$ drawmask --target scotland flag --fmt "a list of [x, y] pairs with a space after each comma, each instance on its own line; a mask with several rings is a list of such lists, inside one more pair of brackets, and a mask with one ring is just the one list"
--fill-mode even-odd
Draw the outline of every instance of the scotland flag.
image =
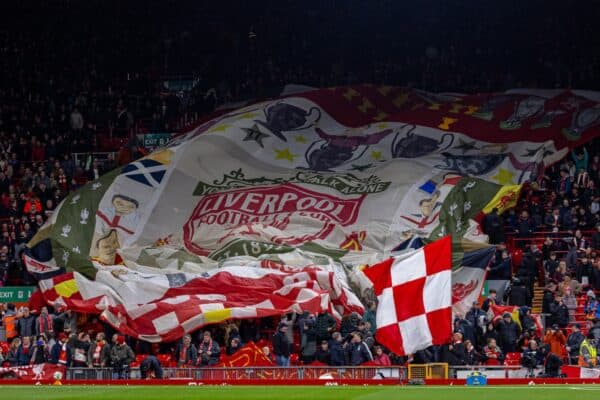
[[155, 187], [159, 186], [166, 172], [167, 165], [151, 159], [143, 159], [131, 163], [125, 166], [122, 170], [122, 174], [131, 179], [148, 186]]

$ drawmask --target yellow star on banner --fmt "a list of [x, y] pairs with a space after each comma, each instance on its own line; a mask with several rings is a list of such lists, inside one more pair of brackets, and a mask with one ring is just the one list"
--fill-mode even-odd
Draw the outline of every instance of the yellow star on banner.
[[503, 168], [500, 168], [497, 174], [494, 176], [492, 178], [502, 185], [510, 185], [514, 184], [513, 179], [512, 179], [514, 175], [513, 173]]
[[305, 137], [301, 135], [295, 137], [295, 141], [299, 143], [305, 143], [307, 142]]
[[386, 129], [389, 125], [386, 123], [379, 123], [375, 125], [378, 129]]
[[231, 125], [227, 124], [220, 124], [208, 130], [207, 133], [219, 132], [227, 130]]
[[371, 154], [371, 156], [373, 159], [378, 161], [381, 160], [382, 156], [382, 152], [380, 151], [372, 151]]
[[284, 159], [293, 162], [295, 157], [298, 155], [296, 155], [291, 153], [289, 149], [289, 148], [282, 149], [284, 150], [274, 149], [276, 154], [275, 160]]

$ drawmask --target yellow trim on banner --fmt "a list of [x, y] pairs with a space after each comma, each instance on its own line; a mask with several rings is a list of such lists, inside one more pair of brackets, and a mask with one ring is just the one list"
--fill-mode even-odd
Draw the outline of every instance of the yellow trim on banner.
[[231, 316], [231, 309], [229, 308], [225, 308], [223, 309], [211, 310], [204, 312], [204, 318], [206, 323], [214, 323], [223, 321], [229, 319]]

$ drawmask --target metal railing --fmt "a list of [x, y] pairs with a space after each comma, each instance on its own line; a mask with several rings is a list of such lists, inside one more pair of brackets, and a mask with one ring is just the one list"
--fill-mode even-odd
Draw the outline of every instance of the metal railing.
[[[281, 380], [345, 379], [350, 380], [386, 379], [407, 380], [407, 368], [402, 366], [379, 367], [375, 366], [349, 367], [335, 367], [325, 366], [321, 367], [305, 366], [295, 367], [241, 367], [213, 368], [209, 367], [203, 368], [163, 368], [163, 378], [168, 379], [199, 380], [219, 381], [232, 380], [267, 380], [271, 379]], [[109, 380], [118, 379], [113, 372], [113, 368], [78, 368], [74, 367], [67, 369], [66, 380]], [[131, 369], [128, 375], [129, 379], [141, 379], [140, 369], [136, 367]]]

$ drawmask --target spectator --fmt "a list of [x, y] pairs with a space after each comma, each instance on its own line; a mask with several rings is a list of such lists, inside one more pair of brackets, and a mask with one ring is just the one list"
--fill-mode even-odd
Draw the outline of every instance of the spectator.
[[572, 292], [571, 288], [566, 288], [565, 293], [563, 297], [563, 301], [567, 308], [569, 312], [569, 322], [573, 322], [575, 319], [575, 313], [578, 305], [577, 300], [577, 299]]
[[89, 368], [104, 368], [110, 365], [110, 345], [106, 341], [104, 332], [98, 332], [96, 335], [95, 341], [89, 346], [87, 358]]
[[71, 348], [67, 345], [68, 338], [66, 334], [61, 332], [58, 336], [58, 341], [52, 346], [50, 354], [50, 358], [49, 362], [53, 364], [60, 364], [66, 366], [71, 366]]
[[373, 357], [368, 347], [362, 340], [361, 336], [358, 332], [354, 332], [351, 334], [351, 338], [350, 342], [345, 344], [345, 349], [349, 365], [355, 366], [360, 365], [368, 361], [372, 361]]
[[452, 339], [451, 343], [443, 347], [442, 354], [442, 359], [450, 365], [465, 365], [466, 354], [466, 350], [463, 341], [463, 335], [459, 332], [455, 332]]
[[322, 312], [317, 315], [315, 329], [318, 341], [331, 339], [331, 335], [335, 330], [336, 324], [335, 319], [332, 315], [327, 312]]
[[561, 328], [565, 328], [568, 324], [569, 320], [569, 311], [566, 305], [565, 305], [561, 296], [555, 298], [554, 303], [550, 306], [550, 310], [551, 316], [553, 323], [557, 325]]
[[486, 365], [501, 365], [504, 359], [504, 355], [502, 351], [496, 342], [496, 339], [492, 338], [488, 338], [487, 343], [483, 348], [483, 355]]
[[177, 348], [175, 357], [177, 362], [177, 366], [180, 367], [195, 365], [197, 364], [197, 356], [198, 358], [197, 350], [194, 344], [192, 344], [190, 335], [186, 334], [182, 339]]
[[504, 354], [516, 351], [516, 347], [517, 339], [519, 338], [521, 329], [512, 319], [511, 313], [505, 312], [503, 315], [502, 321], [499, 322], [498, 327], [500, 339], [501, 347]]
[[484, 231], [489, 237], [489, 243], [494, 244], [503, 243], [505, 239], [504, 238], [504, 229], [502, 220], [498, 214], [497, 208], [493, 208], [490, 214], [486, 215], [483, 222], [483, 227]]
[[559, 355], [563, 355], [563, 348], [566, 344], [566, 338], [562, 331], [557, 324], [553, 324], [551, 328], [548, 328], [544, 337], [543, 342], [549, 346], [552, 353]]
[[217, 341], [213, 340], [209, 331], [205, 331], [203, 335], [203, 339], [198, 348], [198, 362], [200, 366], [211, 366], [217, 364], [219, 360], [220, 356], [220, 349], [219, 345]]
[[23, 336], [21, 344], [17, 351], [17, 365], [22, 366], [29, 365], [31, 358], [32, 353], [31, 338], [30, 336]]
[[73, 344], [73, 348], [72, 363], [73, 367], [88, 367], [88, 361], [87, 356], [89, 352], [91, 346], [91, 342], [89, 334], [85, 332], [80, 332], [75, 339]]
[[468, 340], [465, 340], [465, 365], [478, 365], [482, 362], [483, 357], [476, 349], [472, 342]]
[[543, 365], [545, 359], [545, 355], [538, 347], [538, 343], [534, 340], [529, 341], [529, 348], [523, 352], [522, 357], [522, 365], [530, 371], [528, 376], [533, 378], [533, 370]]
[[289, 366], [290, 358], [290, 346], [287, 340], [286, 332], [288, 328], [286, 324], [280, 323], [278, 327], [277, 331], [273, 336], [272, 343], [277, 365], [286, 367]]
[[130, 365], [135, 359], [135, 355], [131, 349], [125, 341], [125, 337], [121, 335], [117, 337], [116, 345], [111, 348], [110, 358], [113, 369], [113, 379], [126, 379], [129, 377]]
[[236, 337], [231, 338], [229, 346], [227, 346], [226, 350], [226, 354], [229, 356], [236, 353], [242, 346], [241, 340], [240, 340], [239, 336], [234, 336]]
[[22, 313], [21, 317], [17, 319], [16, 324], [16, 328], [19, 334], [22, 338], [34, 336], [36, 333], [36, 317], [30, 313], [29, 307], [24, 307]]
[[391, 366], [391, 361], [388, 355], [384, 352], [382, 347], [380, 346], [375, 346], [374, 349], [375, 353], [373, 361], [374, 365], [383, 366]]
[[582, 367], [587, 367], [591, 368], [595, 367], [598, 363], [596, 345], [596, 341], [593, 334], [589, 333], [585, 339], [581, 343], [579, 350], [579, 354], [578, 365]]
[[371, 324], [371, 332], [375, 332], [377, 328], [376, 325], [376, 315], [377, 305], [375, 302], [371, 301], [367, 303], [367, 306], [364, 314], [362, 320]]
[[289, 327], [286, 331], [286, 337], [290, 346], [290, 348], [293, 348], [294, 344], [294, 330], [293, 332], [294, 323], [296, 322], [297, 316], [295, 312], [291, 312], [293, 313], [288, 313], [283, 316], [282, 317], [281, 322], [287, 325]]
[[32, 349], [31, 353], [30, 364], [40, 364], [48, 362], [50, 357], [49, 350], [46, 343], [44, 335], [39, 335], [36, 342]]
[[54, 327], [53, 318], [48, 312], [48, 308], [44, 306], [41, 309], [40, 315], [38, 317], [36, 323], [36, 332], [38, 336], [42, 334], [46, 336], [46, 337], [50, 337], [54, 332]]
[[559, 263], [557, 260], [556, 254], [553, 250], [551, 253], [550, 251], [549, 257], [544, 263], [544, 267], [546, 279], [546, 283], [547, 282], [554, 276], [559, 265]]
[[315, 319], [313, 315], [309, 315], [309, 316], [305, 318], [301, 318], [299, 321], [300, 325], [301, 337], [300, 350], [301, 358], [304, 363], [311, 363], [314, 359], [316, 351], [317, 343], [316, 323]]
[[17, 322], [17, 315], [15, 310], [16, 306], [12, 303], [8, 303], [6, 311], [2, 318], [2, 324], [5, 330], [5, 334], [7, 341], [11, 341], [15, 338], [19, 336], [19, 332]]
[[328, 365], [331, 365], [331, 353], [329, 347], [329, 342], [326, 340], [322, 340], [319, 347], [316, 351], [316, 355], [315, 359], [320, 363]]
[[330, 342], [331, 365], [338, 366], [345, 365], [345, 351], [343, 347], [343, 338], [340, 332], [335, 332], [332, 334], [332, 338]]
[[7, 353], [6, 359], [11, 367], [18, 366], [19, 364], [19, 350], [21, 347], [21, 342], [22, 344], [21, 338], [17, 337], [15, 337], [11, 342], [9, 349]]
[[481, 308], [485, 313], [489, 313], [490, 308], [495, 305], [500, 305], [502, 304], [497, 301], [497, 291], [494, 289], [490, 289], [489, 292], [488, 298], [484, 301]]
[[153, 355], [148, 355], [140, 364], [140, 375], [141, 379], [149, 379], [154, 378], [159, 379], [163, 379], [163, 375], [164, 373], [160, 362], [157, 357]]
[[582, 343], [585, 338], [580, 329], [580, 325], [576, 323], [572, 325], [572, 333], [568, 336], [566, 344], [566, 350], [568, 354], [569, 358], [569, 364], [577, 364], [579, 355], [579, 351]]

